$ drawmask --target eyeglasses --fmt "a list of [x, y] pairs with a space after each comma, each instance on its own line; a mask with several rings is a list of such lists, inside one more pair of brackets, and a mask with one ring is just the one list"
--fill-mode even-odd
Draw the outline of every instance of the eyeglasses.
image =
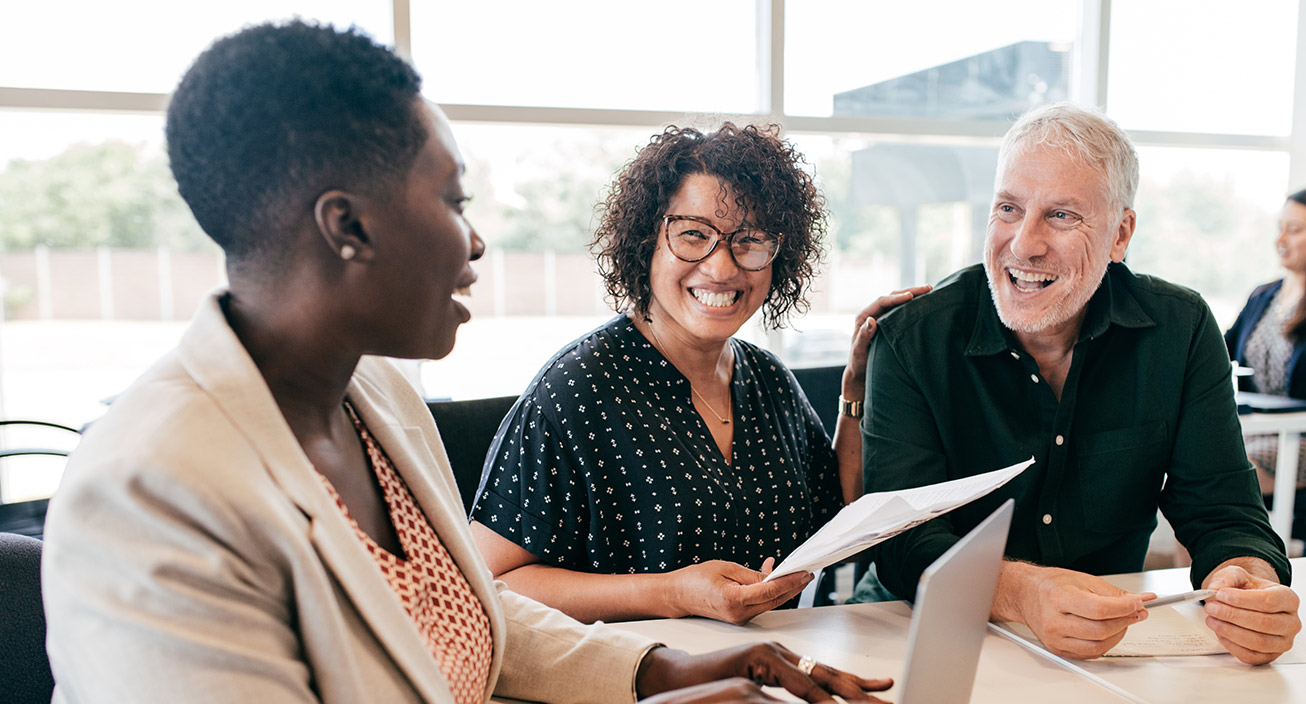
[[699, 262], [710, 256], [715, 250], [718, 244], [724, 240], [732, 258], [739, 268], [750, 271], [763, 270], [773, 261], [784, 235], [770, 233], [755, 227], [747, 227], [724, 234], [704, 218], [686, 215], [666, 215], [663, 220], [669, 249], [677, 258], [687, 262]]

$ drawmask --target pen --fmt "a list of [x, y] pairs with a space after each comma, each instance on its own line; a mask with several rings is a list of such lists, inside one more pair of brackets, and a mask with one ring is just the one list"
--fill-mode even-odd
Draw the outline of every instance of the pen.
[[1144, 607], [1148, 609], [1156, 607], [1176, 605], [1206, 599], [1216, 594], [1216, 590], [1208, 589], [1202, 589], [1163, 597], [1144, 603]]

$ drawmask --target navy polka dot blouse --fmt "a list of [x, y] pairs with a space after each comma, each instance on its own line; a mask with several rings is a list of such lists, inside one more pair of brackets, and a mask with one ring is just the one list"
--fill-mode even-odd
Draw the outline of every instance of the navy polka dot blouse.
[[712, 559], [728, 560], [756, 569], [766, 557], [784, 558], [842, 506], [836, 458], [827, 435], [791, 373], [770, 353], [746, 342], [731, 339], [736, 361], [732, 380], [734, 464], [726, 461], [692, 402], [689, 381], [649, 343], [623, 314], [564, 348], [544, 366], [501, 425], [488, 454], [481, 489], [471, 517], [550, 564], [578, 571], [598, 573], [664, 572]]

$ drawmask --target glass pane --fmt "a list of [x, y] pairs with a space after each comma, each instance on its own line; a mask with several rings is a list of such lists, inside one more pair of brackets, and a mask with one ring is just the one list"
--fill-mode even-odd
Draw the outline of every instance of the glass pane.
[[664, 0], [654, 5], [603, 0], [486, 0], [479, 2], [424, 2], [411, 4], [413, 61], [425, 78], [427, 95], [437, 102], [448, 103], [743, 113], [757, 110], [758, 88], [755, 0]]
[[916, 144], [861, 136], [790, 135], [796, 145], [811, 161], [830, 213], [830, 252], [828, 261], [813, 286], [810, 312], [781, 335], [785, 361], [796, 367], [846, 363], [853, 315], [875, 298], [903, 286], [936, 282], [959, 268], [979, 261], [992, 193], [997, 150], [995, 145], [967, 143]]
[[983, 119], [1004, 119], [1033, 105], [1064, 99], [1070, 95], [1069, 79], [1080, 20], [1076, 3], [1055, 3], [1042, 0], [1004, 0], [978, 3], [965, 0], [928, 0], [912, 3], [870, 3], [859, 0], [809, 0], [786, 3], [785, 107], [788, 114], [821, 116], [852, 115]]
[[1135, 129], [1285, 135], [1290, 131], [1292, 109], [1298, 3], [1293, 0], [1268, 0], [1250, 3], [1202, 3], [1199, 10], [1192, 3], [1179, 0], [1136, 0], [1112, 3], [1108, 96], [1109, 112], [1124, 128]]
[[296, 16], [346, 26], [354, 23], [385, 44], [394, 43], [392, 5], [388, 0], [321, 0], [308, 4], [298, 0], [231, 0], [213, 3], [176, 2], [172, 0], [123, 0], [115, 3], [96, 0], [48, 0], [41, 2], [6, 2], [0, 10], [0, 25], [9, 29], [0, 45], [0, 86], [33, 88], [170, 93], [191, 61], [212, 41], [247, 24]]
[[423, 364], [422, 379], [426, 393], [433, 398], [469, 398], [520, 394], [546, 360], [563, 345], [603, 323], [614, 314], [608, 306], [587, 245], [595, 227], [595, 209], [612, 177], [658, 129], [654, 128], [578, 128], [455, 123], [452, 128], [467, 165], [465, 185], [472, 198], [466, 214], [488, 246], [485, 257], [473, 265], [479, 277], [468, 303], [473, 318], [460, 329], [455, 349], [447, 359]]
[[[3, 313], [0, 317], [0, 417], [52, 421], [78, 428], [106, 411], [103, 401], [120, 392], [178, 340], [185, 323], [205, 293], [223, 281], [221, 254], [202, 234], [176, 192], [162, 149], [162, 115], [0, 110], [0, 133], [24, 135], [0, 145], [0, 290], [3, 294]], [[48, 494], [55, 487], [61, 462], [27, 460], [0, 465], [0, 489], [7, 500]], [[4, 437], [11, 446], [22, 437]]]
[[1140, 148], [1141, 182], [1136, 204], [1139, 222], [1126, 260], [1135, 271], [1155, 275], [1197, 290], [1206, 299], [1223, 328], [1231, 324], [1254, 287], [1282, 276], [1274, 246], [1278, 215], [1289, 189], [1286, 153], [1160, 148]]

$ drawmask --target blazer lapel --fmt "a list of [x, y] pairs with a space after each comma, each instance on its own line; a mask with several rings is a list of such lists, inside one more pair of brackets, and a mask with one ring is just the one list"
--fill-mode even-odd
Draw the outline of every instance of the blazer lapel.
[[[351, 386], [350, 399], [370, 432], [384, 450], [482, 605], [490, 621], [494, 658], [489, 680], [491, 686], [496, 680], [502, 661], [506, 625], [492, 575], [472, 540], [466, 517], [440, 435], [425, 404], [386, 360], [375, 358], [362, 361]], [[406, 409], [405, 418], [419, 422], [406, 424], [393, 412], [395, 408]], [[408, 398], [397, 398], [385, 390], [394, 387], [402, 388]], [[372, 382], [390, 375], [392, 385], [379, 385]]]
[[188, 373], [207, 392], [258, 453], [271, 476], [310, 521], [309, 540], [376, 637], [426, 701], [452, 701], [452, 695], [436, 663], [401, 604], [348, 521], [331, 498], [285, 420], [258, 369], [226, 321], [219, 302], [223, 292], [216, 292], [204, 303], [178, 348]]

